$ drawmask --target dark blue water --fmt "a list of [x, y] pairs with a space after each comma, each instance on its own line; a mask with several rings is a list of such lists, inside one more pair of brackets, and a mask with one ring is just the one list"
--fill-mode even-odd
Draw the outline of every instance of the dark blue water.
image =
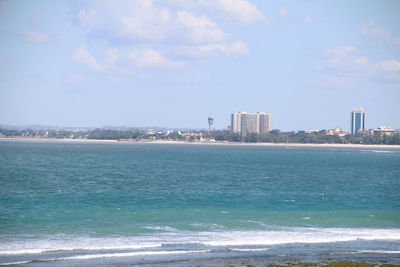
[[318, 148], [235, 146], [97, 143], [31, 142], [1, 141], [0, 146], [0, 263], [18, 262], [29, 265], [41, 265], [57, 259], [56, 264], [81, 265], [110, 261], [106, 264], [125, 262], [133, 263], [149, 260], [174, 260], [182, 258], [230, 257], [240, 255], [270, 255], [272, 260], [285, 251], [297, 259], [302, 255], [331, 255], [341, 255], [340, 258], [365, 256], [369, 260], [387, 259], [394, 263], [400, 263], [400, 149]]

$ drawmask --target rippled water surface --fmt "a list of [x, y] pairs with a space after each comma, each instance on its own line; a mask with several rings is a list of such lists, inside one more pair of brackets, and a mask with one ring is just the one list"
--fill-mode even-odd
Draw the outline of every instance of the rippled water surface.
[[301, 255], [312, 255], [317, 260], [322, 257], [314, 255], [342, 255], [350, 255], [373, 261], [381, 258], [400, 264], [400, 149], [368, 149], [187, 145], [108, 143], [85, 143], [0, 141], [0, 264], [15, 263], [40, 266], [55, 260], [54, 264], [86, 265], [105, 263], [109, 264], [172, 260], [187, 258], [216, 257], [228, 257], [238, 255], [269, 255], [273, 260], [284, 252], [297, 258]]

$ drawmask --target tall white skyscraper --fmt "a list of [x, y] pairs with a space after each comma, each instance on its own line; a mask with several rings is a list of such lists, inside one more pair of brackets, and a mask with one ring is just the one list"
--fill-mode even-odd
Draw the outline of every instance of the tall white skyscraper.
[[250, 133], [264, 134], [272, 130], [272, 115], [264, 112], [252, 113], [242, 112], [238, 112], [231, 115], [231, 128], [233, 133], [237, 133], [245, 136]]
[[258, 112], [257, 114], [259, 118], [259, 133], [266, 133], [272, 130], [272, 114], [264, 113], [266, 112]]
[[231, 129], [233, 133], [240, 133], [241, 129], [241, 112], [237, 112], [239, 113], [233, 113], [231, 116]]

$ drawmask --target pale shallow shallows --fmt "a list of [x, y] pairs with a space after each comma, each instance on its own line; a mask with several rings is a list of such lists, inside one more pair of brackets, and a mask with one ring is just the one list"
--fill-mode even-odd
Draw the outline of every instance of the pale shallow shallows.
[[43, 266], [80, 266], [146, 264], [184, 266], [196, 261], [215, 259], [232, 259], [236, 257], [258, 257], [267, 262], [295, 259], [304, 261], [349, 260], [400, 264], [400, 149], [271, 147], [113, 143], [82, 143], [18, 141], [0, 141], [0, 265]]

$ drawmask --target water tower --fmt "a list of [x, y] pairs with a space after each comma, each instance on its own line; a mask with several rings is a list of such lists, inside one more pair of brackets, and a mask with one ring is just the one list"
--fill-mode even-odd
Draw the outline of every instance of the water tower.
[[209, 131], [212, 131], [213, 119], [215, 118], [209, 117], [208, 120], [209, 127]]

